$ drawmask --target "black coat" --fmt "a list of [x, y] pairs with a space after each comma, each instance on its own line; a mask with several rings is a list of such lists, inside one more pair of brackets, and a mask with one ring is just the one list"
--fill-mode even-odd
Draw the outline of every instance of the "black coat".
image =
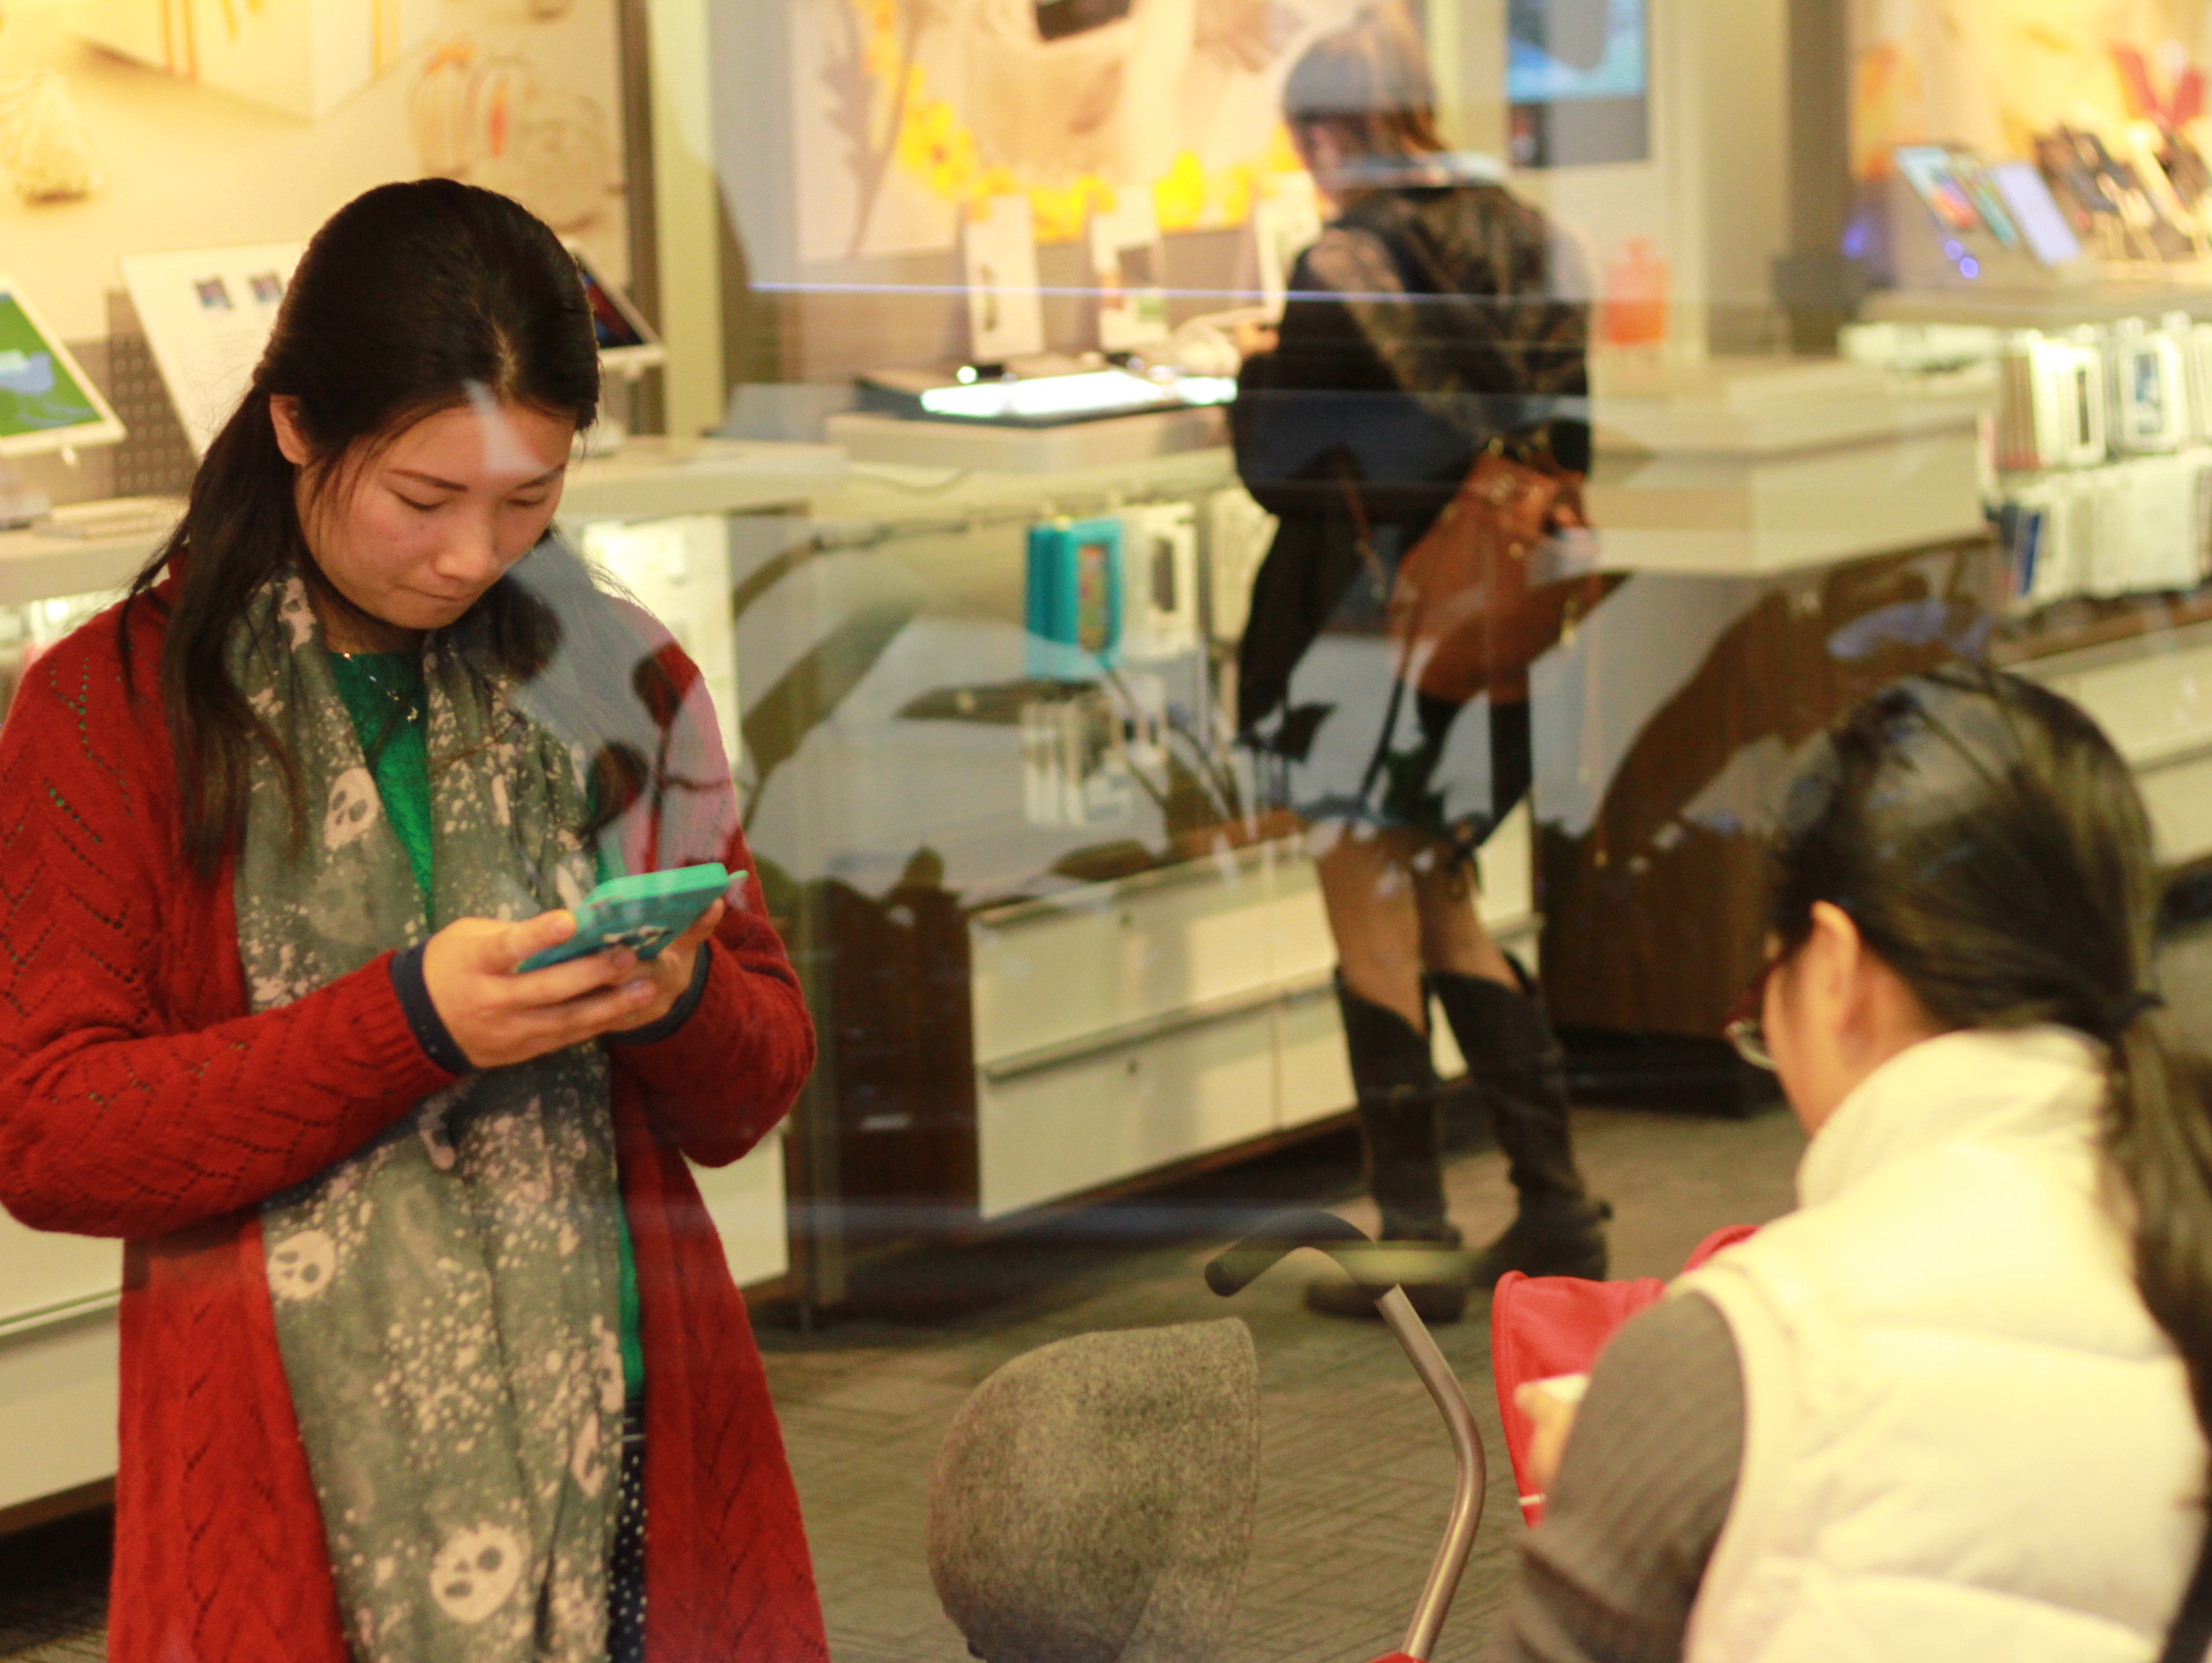
[[1410, 547], [1455, 491], [1479, 452], [1493, 436], [1547, 433], [1560, 462], [1580, 471], [1588, 469], [1587, 309], [1577, 263], [1541, 214], [1493, 183], [1395, 187], [1363, 193], [1297, 263], [1278, 349], [1246, 361], [1232, 417], [1238, 467], [1247, 489], [1282, 523], [1255, 583], [1251, 614], [1239, 653], [1239, 725], [1248, 731], [1282, 702], [1295, 665], [1343, 603], [1362, 567], [1348, 492], [1392, 547]]

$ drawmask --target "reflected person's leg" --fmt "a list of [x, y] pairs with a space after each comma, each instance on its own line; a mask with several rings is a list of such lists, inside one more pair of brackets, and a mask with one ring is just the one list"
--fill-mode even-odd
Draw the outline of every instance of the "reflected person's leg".
[[1337, 822], [1319, 822], [1310, 828], [1309, 840], [1337, 954], [1340, 983], [1360, 998], [1392, 1012], [1423, 1035], [1428, 1032], [1423, 989], [1422, 933], [1414, 881], [1407, 862], [1416, 847], [1404, 834]]
[[1440, 847], [1412, 865], [1419, 931], [1428, 980], [1494, 1120], [1498, 1141], [1508, 1157], [1519, 1207], [1515, 1223], [1480, 1256], [1470, 1279], [1478, 1286], [1492, 1286], [1509, 1269], [1529, 1274], [1603, 1278], [1608, 1259], [1601, 1226], [1608, 1211], [1590, 1199], [1572, 1156], [1565, 1059], [1533, 979], [1498, 948], [1479, 916], [1471, 861]]
[[[1403, 1286], [1425, 1320], [1449, 1322], [1463, 1312], [1466, 1283], [1458, 1233], [1446, 1216], [1442, 1180], [1443, 1132], [1441, 1089], [1430, 1054], [1414, 888], [1406, 861], [1412, 847], [1401, 835], [1331, 825], [1314, 827], [1311, 836], [1327, 910], [1339, 953], [1337, 990], [1355, 1090], [1367, 1180], [1381, 1215], [1381, 1235], [1387, 1241], [1434, 1243], [1452, 1256], [1432, 1267], [1407, 1266]], [[1328, 1280], [1309, 1285], [1308, 1303], [1328, 1314], [1372, 1316], [1371, 1302], [1342, 1281]]]
[[1473, 860], [1446, 844], [1431, 843], [1411, 856], [1407, 864], [1412, 878], [1421, 965], [1426, 972], [1481, 977], [1517, 992], [1522, 984], [1512, 964], [1492, 937], [1480, 913]]

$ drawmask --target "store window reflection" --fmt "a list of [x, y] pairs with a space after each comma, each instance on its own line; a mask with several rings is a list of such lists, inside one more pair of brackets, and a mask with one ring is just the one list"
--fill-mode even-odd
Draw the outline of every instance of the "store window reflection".
[[[2204, 0], [410, 0], [229, 8], [198, 0], [0, 0], [0, 699], [27, 697], [162, 542], [264, 355], [316, 228], [373, 186], [439, 178], [516, 203], [573, 253], [601, 379], [550, 534], [594, 580], [666, 627], [689, 739], [720, 745], [763, 920], [785, 945], [818, 1055], [789, 1113], [728, 1165], [692, 1164], [685, 1272], [742, 1290], [806, 1531], [772, 1573], [843, 1659], [963, 1655], [926, 1563], [930, 1476], [962, 1405], [1002, 1364], [1055, 1338], [1212, 1322], [1237, 1428], [1252, 1575], [1199, 1625], [1236, 1655], [1373, 1655], [1405, 1631], [1451, 1479], [1433, 1410], [1352, 1276], [1303, 1254], [1219, 1304], [1200, 1273], [1223, 1245], [1288, 1207], [1385, 1236], [1489, 1442], [1490, 1504], [1439, 1654], [1487, 1643], [1537, 1488], [1511, 1461], [1491, 1347], [1492, 1285], [1506, 1269], [1670, 1278], [1712, 1232], [1788, 1212], [1806, 1137], [1722, 1030], [1770, 955], [1762, 899], [1790, 781], [1837, 721], [1901, 679], [1969, 660], [2066, 695], [2100, 725], [2137, 781], [2166, 890], [2160, 992], [2185, 1029], [2211, 885], [2212, 11]], [[99, 1634], [100, 1557], [34, 1544], [100, 1539], [116, 1472], [120, 1308], [162, 1256], [1, 1218], [0, 1635], [11, 1663], [11, 1557]], [[672, 801], [718, 787], [648, 726], [635, 737]], [[28, 1170], [18, 1100], [0, 1091], [0, 1185]], [[0, 871], [0, 970], [30, 956], [12, 883]], [[970, 1543], [997, 1541], [985, 1484], [963, 1491]], [[742, 1345], [693, 1359], [718, 1379], [751, 1369]]]

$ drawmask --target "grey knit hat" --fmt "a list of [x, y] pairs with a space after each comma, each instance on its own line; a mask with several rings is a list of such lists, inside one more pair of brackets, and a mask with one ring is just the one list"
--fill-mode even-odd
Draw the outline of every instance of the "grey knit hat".
[[1224, 1638], [1249, 1545], [1259, 1451], [1258, 1373], [1253, 1338], [1243, 1320], [1226, 1320], [1092, 1334], [1053, 1343], [1005, 1364], [975, 1390], [956, 1418], [933, 1474], [928, 1533], [930, 1571], [944, 1609], [986, 1663], [1206, 1663]]

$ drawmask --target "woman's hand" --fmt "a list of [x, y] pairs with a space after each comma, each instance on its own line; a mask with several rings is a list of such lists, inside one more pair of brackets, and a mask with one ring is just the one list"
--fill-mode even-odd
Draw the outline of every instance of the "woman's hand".
[[567, 940], [576, 929], [573, 913], [559, 909], [514, 924], [482, 919], [459, 920], [432, 936], [423, 955], [422, 969], [428, 993], [456, 1045], [476, 1067], [487, 1068], [520, 1063], [653, 1018], [655, 1007], [664, 1011], [674, 998], [663, 998], [659, 971], [622, 948], [523, 974], [515, 968], [533, 954]]
[[653, 958], [639, 965], [639, 973], [653, 978], [653, 996], [638, 1008], [635, 1015], [616, 1025], [618, 1031], [647, 1026], [664, 1018], [690, 987], [696, 970], [697, 953], [713, 935], [727, 910], [726, 902], [718, 900], [681, 936], [670, 943]]
[[1538, 1494], [1547, 1493], [1555, 1481], [1559, 1464], [1577, 1415], [1580, 1395], [1579, 1390], [1561, 1391], [1565, 1383], [1585, 1384], [1587, 1376], [1564, 1376], [1557, 1379], [1527, 1381], [1515, 1390], [1515, 1405], [1531, 1423], [1534, 1429], [1528, 1452], [1529, 1478]]

